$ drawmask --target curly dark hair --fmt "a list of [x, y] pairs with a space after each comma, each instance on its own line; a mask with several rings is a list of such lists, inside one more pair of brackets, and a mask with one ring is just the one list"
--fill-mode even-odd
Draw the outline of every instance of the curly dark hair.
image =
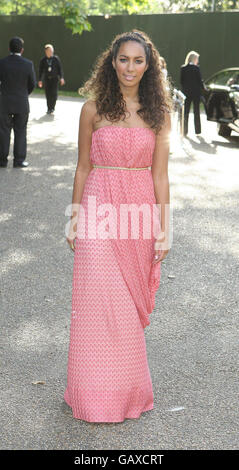
[[117, 35], [112, 42], [110, 47], [99, 56], [91, 76], [78, 91], [80, 95], [87, 96], [95, 101], [98, 114], [103, 117], [112, 122], [116, 122], [123, 118], [123, 121], [126, 117], [126, 103], [121, 92], [116, 72], [112, 64], [112, 60], [116, 58], [122, 42], [135, 41], [141, 44], [145, 50], [146, 60], [148, 68], [144, 73], [139, 85], [139, 100], [140, 108], [137, 112], [140, 116], [150, 127], [158, 132], [161, 128], [164, 121], [165, 111], [171, 112], [172, 108], [171, 85], [169, 79], [164, 76], [161, 70], [160, 54], [146, 33], [135, 29], [131, 31]]

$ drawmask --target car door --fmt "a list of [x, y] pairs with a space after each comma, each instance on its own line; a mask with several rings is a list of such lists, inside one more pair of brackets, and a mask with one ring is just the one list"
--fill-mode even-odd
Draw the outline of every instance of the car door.
[[238, 102], [239, 96], [239, 69], [225, 69], [212, 76], [204, 82], [205, 86], [205, 90], [202, 92], [205, 99], [205, 107], [208, 120], [223, 123], [231, 122], [238, 117], [238, 111], [236, 103]]

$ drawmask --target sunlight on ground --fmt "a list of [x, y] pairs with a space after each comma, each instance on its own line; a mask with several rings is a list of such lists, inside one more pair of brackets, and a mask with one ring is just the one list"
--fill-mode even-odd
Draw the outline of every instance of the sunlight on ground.
[[15, 270], [18, 267], [36, 259], [36, 258], [32, 253], [32, 252], [24, 250], [25, 249], [18, 249], [14, 250], [6, 251], [1, 261], [1, 271], [6, 273], [8, 271], [12, 268]]

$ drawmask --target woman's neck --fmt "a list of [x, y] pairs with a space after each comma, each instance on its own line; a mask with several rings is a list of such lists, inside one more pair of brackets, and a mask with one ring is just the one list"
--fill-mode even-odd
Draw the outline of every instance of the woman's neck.
[[137, 84], [135, 87], [125, 87], [122, 85], [120, 85], [120, 89], [126, 104], [131, 104], [138, 103], [139, 101], [138, 90], [139, 88]]

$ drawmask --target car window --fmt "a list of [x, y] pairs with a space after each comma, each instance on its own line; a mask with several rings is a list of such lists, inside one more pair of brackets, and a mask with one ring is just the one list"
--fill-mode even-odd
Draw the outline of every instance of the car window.
[[235, 73], [234, 73], [228, 81], [227, 84], [228, 86], [235, 85], [239, 85], [239, 71]]
[[232, 84], [239, 84], [239, 71], [226, 70], [226, 71], [219, 72], [219, 73], [215, 75], [208, 81], [205, 83], [208, 85], [212, 84], [217, 85], [229, 86]]

